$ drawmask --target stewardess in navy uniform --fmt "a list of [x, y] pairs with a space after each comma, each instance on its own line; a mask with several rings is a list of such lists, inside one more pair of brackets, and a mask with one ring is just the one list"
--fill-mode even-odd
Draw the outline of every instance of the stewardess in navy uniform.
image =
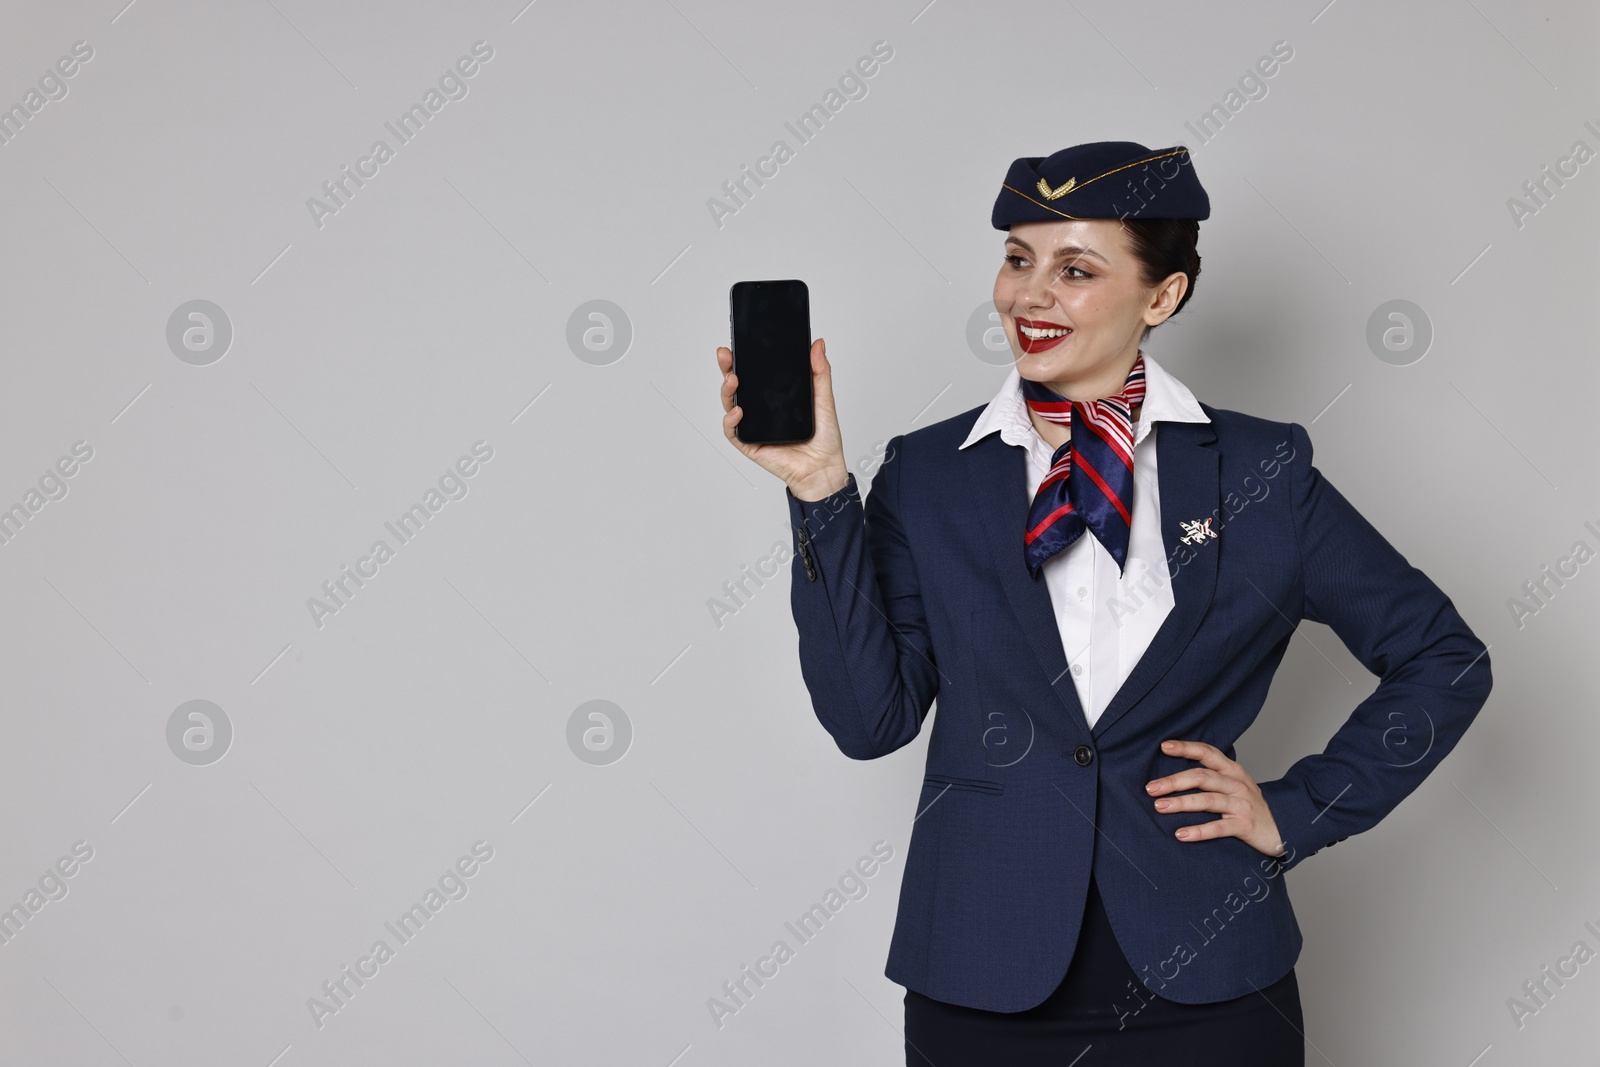
[[[817, 433], [802, 445], [742, 444], [729, 349], [718, 348], [725, 433], [736, 449], [784, 481], [796, 545], [791, 580], [801, 668], [818, 719], [847, 757], [872, 760], [912, 742], [937, 698], [885, 975], [903, 987], [907, 1064], [1299, 1067], [1305, 1056], [1295, 966], [1303, 941], [1282, 875], [1323, 848], [1374, 827], [1456, 746], [1491, 691], [1490, 659], [1447, 595], [1397, 551], [1316, 468], [1306, 428], [1207, 405], [1140, 347], [1147, 336], [1188, 301], [1200, 270], [1195, 238], [1210, 205], [1185, 148], [1098, 141], [1011, 163], [990, 219], [1005, 235], [993, 297], [1016, 363], [990, 402], [891, 439], [865, 501], [844, 459], [824, 341], [811, 345]], [[1319, 753], [1299, 758], [1280, 779], [1258, 782], [1235, 760], [1234, 744], [1256, 718], [1299, 620], [1324, 622], [1380, 681]], [[934, 389], [900, 353], [884, 353], [912, 397]]]

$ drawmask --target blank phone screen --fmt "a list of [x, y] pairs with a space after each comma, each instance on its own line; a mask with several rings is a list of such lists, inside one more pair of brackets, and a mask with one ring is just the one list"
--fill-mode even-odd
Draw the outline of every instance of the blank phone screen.
[[807, 286], [799, 280], [746, 281], [735, 284], [731, 292], [733, 369], [738, 378], [735, 399], [743, 412], [736, 431], [740, 440], [749, 443], [785, 443], [809, 440], [814, 434], [813, 404], [809, 350], [811, 344]]

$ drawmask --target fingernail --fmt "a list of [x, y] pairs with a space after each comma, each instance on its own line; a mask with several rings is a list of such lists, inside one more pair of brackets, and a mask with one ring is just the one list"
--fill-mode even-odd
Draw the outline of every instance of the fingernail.
[[1147, 783], [1147, 792], [1154, 794], [1157, 790], [1158, 786], [1156, 782]]
[[1188, 830], [1186, 829], [1180, 829], [1175, 832], [1175, 836], [1180, 839], [1186, 839], [1188, 836]]
[[1154, 804], [1155, 809], [1159, 811], [1166, 811], [1170, 803], [1167, 799], [1159, 799]]

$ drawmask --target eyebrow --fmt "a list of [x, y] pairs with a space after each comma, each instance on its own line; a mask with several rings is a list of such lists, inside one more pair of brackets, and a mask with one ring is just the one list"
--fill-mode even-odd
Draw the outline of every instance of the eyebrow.
[[[1057, 249], [1051, 258], [1057, 261], [1070, 258], [1093, 257], [1109, 263], [1102, 255], [1089, 248], [1076, 245], [1066, 245]], [[1019, 238], [1009, 237], [1006, 243], [1018, 245], [1032, 255], [1035, 251], [1025, 242]]]

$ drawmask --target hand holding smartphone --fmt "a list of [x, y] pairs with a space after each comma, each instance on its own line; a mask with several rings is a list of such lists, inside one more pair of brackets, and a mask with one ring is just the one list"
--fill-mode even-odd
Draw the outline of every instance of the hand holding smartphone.
[[716, 350], [723, 381], [724, 434], [745, 455], [784, 480], [796, 498], [818, 500], [846, 486], [848, 477], [831, 391], [831, 373], [823, 341], [810, 342], [808, 287], [799, 280], [737, 282], [730, 290], [730, 322], [732, 346]]
[[736, 428], [739, 440], [749, 444], [790, 444], [808, 441], [815, 433], [809, 350], [811, 343], [807, 286], [800, 280], [739, 281], [730, 288], [730, 327], [734, 373], [739, 377], [734, 401], [744, 412]]

